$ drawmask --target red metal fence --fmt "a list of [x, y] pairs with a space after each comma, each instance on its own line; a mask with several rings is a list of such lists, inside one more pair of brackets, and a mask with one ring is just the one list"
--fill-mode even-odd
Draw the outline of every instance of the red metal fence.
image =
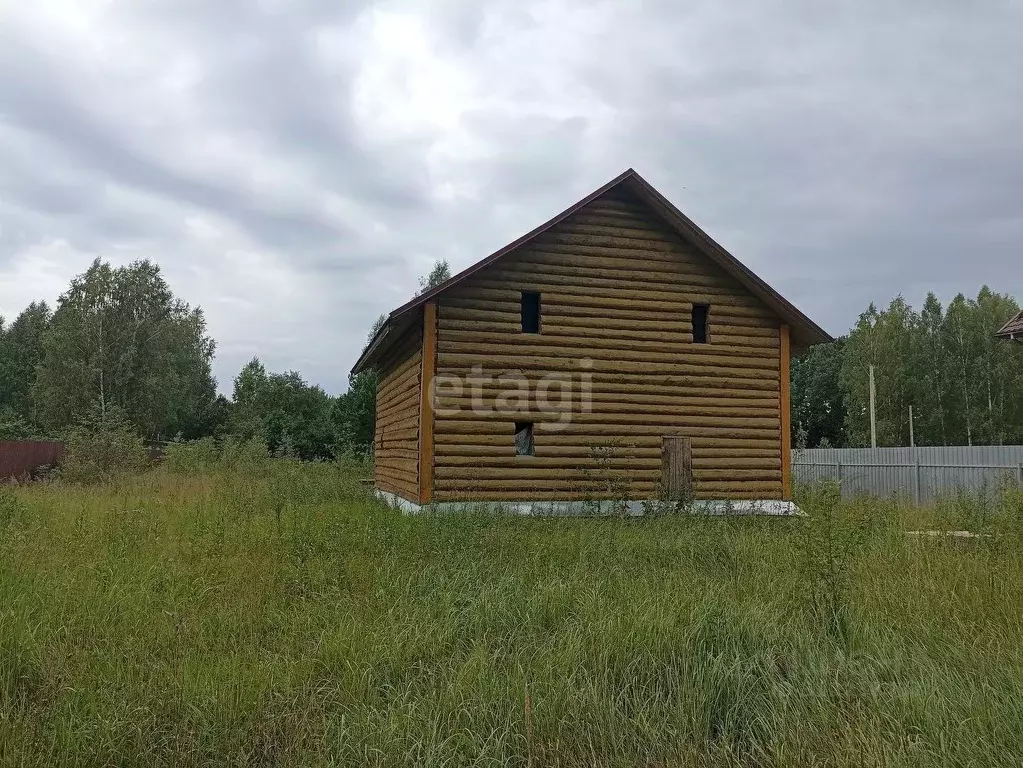
[[0, 480], [30, 476], [41, 467], [59, 464], [65, 453], [65, 447], [63, 443], [54, 441], [0, 441]]

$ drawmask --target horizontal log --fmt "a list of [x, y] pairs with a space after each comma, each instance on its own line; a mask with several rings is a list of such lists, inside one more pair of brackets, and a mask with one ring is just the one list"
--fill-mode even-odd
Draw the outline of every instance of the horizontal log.
[[[508, 487], [512, 484], [541, 484], [545, 488], [561, 487], [573, 490], [616, 483], [658, 483], [663, 481], [661, 468], [657, 465], [650, 469], [622, 468], [611, 467], [604, 470], [578, 467], [566, 468], [521, 467], [511, 469], [505, 468], [435, 467], [435, 486], [444, 489], [474, 487], [483, 489], [495, 486]], [[746, 483], [769, 484], [780, 484], [781, 472], [756, 468], [752, 469], [718, 470], [693, 469], [694, 484], [704, 482], [726, 482], [736, 486]]]
[[[561, 307], [615, 307], [633, 309], [655, 309], [687, 316], [693, 304], [711, 304], [711, 323], [718, 316], [740, 316], [760, 318], [774, 317], [772, 313], [757, 300], [747, 295], [723, 295], [711, 296], [698, 292], [638, 290], [626, 288], [593, 288], [584, 286], [562, 285], [545, 288], [539, 281], [532, 284], [542, 292], [542, 313]], [[506, 303], [505, 311], [512, 311], [520, 306], [522, 290], [529, 290], [529, 287], [510, 287], [489, 281], [476, 281], [452, 289], [448, 301], [457, 306], [457, 301], [472, 300], [484, 300], [490, 305]]]
[[418, 377], [409, 381], [402, 388], [383, 387], [378, 390], [376, 409], [378, 414], [403, 408], [419, 399], [419, 384]]
[[[735, 386], [752, 396], [759, 394], [767, 397], [778, 398], [779, 383], [776, 377], [737, 380], [704, 376], [691, 376], [667, 375], [650, 376], [641, 374], [597, 372], [591, 375], [590, 384], [592, 392], [629, 392], [637, 394], [657, 394], [675, 397], [682, 393], [712, 397], [726, 397], [736, 395]], [[509, 376], [521, 374], [529, 382], [539, 382], [551, 372], [544, 369], [521, 369], [517, 371], [482, 369], [483, 377], [489, 376], [495, 386], [504, 386]], [[472, 369], [464, 367], [447, 367], [438, 369], [438, 376], [462, 378], [464, 387], [469, 387], [475, 374]], [[578, 383], [585, 369], [568, 367], [563, 372], [574, 374]], [[441, 395], [449, 395], [453, 390], [445, 384], [439, 384], [438, 388]], [[552, 395], [557, 392], [552, 386]]]
[[685, 245], [679, 237], [665, 226], [656, 224], [649, 220], [633, 219], [632, 221], [620, 219], [611, 220], [589, 215], [585, 211], [580, 211], [550, 231], [549, 234], [624, 238], [646, 242], [654, 242], [671, 251], [685, 249]]
[[[435, 446], [437, 463], [458, 464], [489, 459], [514, 456], [514, 443], [505, 441], [500, 444], [485, 445], [473, 444], [439, 444]], [[736, 462], [759, 461], [768, 466], [780, 462], [780, 450], [748, 448], [741, 445], [725, 448], [701, 446], [694, 448], [694, 461], [719, 461]], [[588, 459], [596, 455], [593, 450], [581, 443], [561, 445], [543, 445], [537, 453], [537, 457], [551, 458]], [[621, 449], [611, 454], [634, 460], [654, 459], [660, 460], [662, 447], [652, 444], [648, 446], [633, 446]]]
[[574, 247], [580, 246], [599, 247], [617, 250], [629, 249], [642, 251], [650, 259], [661, 257], [665, 259], [673, 258], [684, 259], [690, 256], [686, 249], [678, 244], [667, 240], [656, 233], [650, 233], [639, 230], [624, 230], [619, 232], [611, 228], [582, 225], [577, 225], [546, 233], [535, 239], [536, 247], [541, 248], [549, 244]]
[[[780, 411], [777, 398], [768, 398], [761, 400], [730, 398], [691, 398], [611, 394], [596, 392], [584, 400], [582, 393], [578, 393], [571, 402], [571, 409], [576, 412], [583, 410], [584, 403], [594, 413], [658, 413], [710, 415], [753, 415], [776, 414]], [[471, 412], [474, 408], [511, 410], [526, 409], [541, 410], [536, 391], [531, 390], [520, 397], [509, 395], [508, 391], [489, 387], [474, 393], [467, 386], [462, 395], [446, 394], [448, 387], [437, 387], [434, 402], [437, 409], [461, 408]], [[548, 402], [552, 406], [559, 402], [556, 394]]]
[[[538, 370], [554, 372], [579, 372], [637, 374], [660, 376], [686, 376], [701, 380], [705, 379], [727, 377], [735, 380], [734, 385], [745, 386], [744, 380], [777, 380], [777, 376], [772, 370], [754, 368], [747, 362], [744, 368], [739, 361], [723, 358], [719, 361], [705, 358], [697, 362], [646, 362], [634, 360], [605, 359], [592, 355], [587, 355], [576, 358], [530, 355], [488, 354], [484, 359], [480, 355], [438, 352], [437, 371], [457, 375], [459, 369], [469, 373], [475, 365], [483, 364], [497, 376], [506, 371], [525, 370]], [[591, 360], [592, 368], [581, 367], [577, 361], [583, 358]]]
[[382, 429], [383, 441], [406, 441], [418, 439], [418, 427], [410, 427], [408, 428], [400, 428]]
[[[653, 302], [622, 304], [603, 304], [587, 301], [573, 301], [571, 297], [564, 297], [569, 301], [559, 304], [544, 298], [541, 316], [541, 328], [550, 323], [556, 324], [598, 326], [602, 320], [611, 319], [638, 321], [651, 324], [662, 324], [688, 323], [688, 311], [685, 307]], [[519, 302], [496, 304], [492, 301], [475, 298], [461, 298], [453, 297], [446, 300], [449, 311], [446, 316], [455, 319], [474, 319], [486, 321], [521, 318]], [[751, 327], [777, 330], [778, 324], [777, 320], [753, 310], [737, 307], [720, 307], [714, 311], [711, 332], [729, 327], [744, 328]], [[586, 321], [571, 322], [578, 318], [590, 318]]]
[[625, 350], [658, 354], [669, 352], [677, 356], [682, 354], [744, 357], [759, 357], [773, 360], [777, 366], [778, 350], [770, 338], [750, 338], [751, 343], [737, 344], [732, 342], [733, 337], [721, 336], [718, 343], [693, 344], [691, 335], [668, 336], [651, 332], [645, 339], [621, 338], [596, 328], [588, 329], [577, 329], [575, 333], [561, 333], [545, 328], [542, 334], [525, 334], [520, 332], [498, 333], [475, 329], [460, 330], [446, 329], [440, 331], [438, 341], [439, 347], [445, 347], [444, 351], [456, 351], [452, 345], [470, 344], [482, 347], [516, 347], [516, 353], [532, 347], [544, 349], [594, 349]]
[[385, 454], [381, 452], [382, 455], [397, 458], [418, 460], [418, 455], [417, 444], [413, 444], [409, 443], [404, 446], [392, 446], [387, 449]]
[[[516, 311], [496, 312], [492, 310], [479, 310], [468, 313], [453, 312], [440, 318], [438, 329], [442, 335], [456, 331], [469, 331], [501, 334], [508, 337], [529, 336], [537, 337], [564, 336], [591, 338], [625, 339], [648, 343], [680, 342], [688, 344], [692, 343], [692, 324], [684, 313], [652, 313], [640, 318], [620, 318], [617, 322], [607, 323], [594, 316], [548, 308], [542, 313], [540, 334], [524, 334], [521, 329], [520, 313]], [[774, 323], [764, 325], [756, 318], [736, 317], [727, 319], [715, 316], [709, 322], [710, 344], [747, 344], [777, 347], [777, 327]]]
[[748, 481], [770, 483], [781, 483], [781, 469], [780, 464], [777, 468], [749, 467], [720, 467], [716, 468], [694, 467], [693, 474], [694, 482], [708, 482], [721, 481], [739, 483]]
[[[629, 340], [648, 344], [672, 342], [692, 343], [692, 326], [687, 320], [676, 318], [660, 322], [625, 320], [613, 323], [601, 323], [591, 318], [548, 316], [543, 319], [541, 337], [560, 336], [584, 339], [597, 338], [612, 340]], [[449, 338], [452, 333], [467, 332], [522, 336], [521, 323], [517, 314], [509, 312], [500, 317], [489, 316], [485, 319], [440, 318], [438, 325], [439, 339]], [[777, 329], [724, 324], [714, 322], [712, 326], [713, 336], [710, 340], [711, 346], [726, 345], [778, 349]]]
[[418, 399], [419, 395], [419, 372], [417, 370], [410, 373], [415, 374], [400, 381], [394, 382], [386, 378], [379, 381], [377, 396], [377, 412], [392, 408], [396, 404]]
[[[667, 308], [630, 306], [574, 305], [559, 306], [543, 299], [541, 322], [542, 329], [549, 329], [551, 325], [621, 328], [626, 329], [654, 329], [690, 334], [692, 330], [685, 307], [673, 305]], [[441, 320], [508, 323], [521, 330], [521, 310], [519, 301], [498, 304], [475, 298], [445, 297], [440, 316]], [[728, 333], [730, 328], [741, 334], [778, 336], [778, 320], [769, 316], [742, 314], [746, 310], [719, 307], [712, 311], [711, 334]], [[768, 333], [756, 333], [746, 329], [764, 329]]]
[[383, 428], [378, 425], [375, 434], [375, 441], [381, 445], [418, 444], [418, 420], [403, 427], [391, 427]]
[[414, 444], [404, 444], [400, 446], [383, 446], [375, 448], [374, 455], [374, 460], [385, 460], [395, 458], [405, 460], [413, 459], [418, 461], [418, 441]]
[[[601, 313], [591, 308], [578, 307], [563, 311], [557, 308], [548, 307], [542, 314], [542, 330], [547, 331], [563, 326], [574, 329], [566, 332], [573, 333], [577, 327], [598, 328], [613, 328], [642, 331], [659, 330], [663, 333], [676, 333], [691, 338], [692, 327], [686, 313], [641, 311], [635, 316], [616, 316], [630, 314], [631, 310], [620, 310], [613, 316], [608, 313]], [[709, 326], [712, 344], [717, 336], [726, 335], [778, 337], [778, 323], [771, 318], [724, 315], [722, 307], [714, 313]]]
[[[631, 425], [645, 427], [663, 426], [675, 429], [697, 428], [728, 428], [775, 429], [780, 428], [780, 419], [777, 413], [767, 417], [713, 415], [707, 416], [695, 413], [626, 413], [602, 412], [584, 413], [574, 412], [568, 413], [535, 411], [512, 415], [493, 411], [474, 413], [467, 410], [454, 415], [446, 415], [438, 409], [435, 418], [436, 429], [448, 432], [456, 431], [455, 424], [465, 427], [493, 423], [510, 425], [517, 420], [534, 422], [536, 430], [550, 432], [566, 431], [567, 426], [599, 424], [610, 428], [619, 425]], [[565, 424], [558, 424], [559, 417], [564, 417]]]
[[[645, 285], [662, 286], [691, 286], [695, 289], [707, 287], [739, 294], [748, 293], [739, 284], [727, 276], [709, 273], [706, 269], [693, 265], [671, 265], [658, 270], [658, 263], [639, 265], [633, 264], [628, 267], [600, 266], [595, 257], [590, 257], [593, 262], [584, 267], [577, 265], [559, 263], [555, 259], [558, 254], [548, 255], [521, 250], [513, 256], [482, 270], [470, 279], [504, 280], [509, 281], [525, 278], [557, 278], [574, 281], [578, 280], [623, 281]], [[587, 282], [578, 282], [581, 286]]]
[[391, 429], [396, 428], [397, 425], [403, 422], [407, 422], [412, 426], [418, 423], [419, 411], [418, 399], [414, 400], [409, 399], [400, 405], [396, 405], [382, 412], [376, 414], [376, 423]]
[[375, 434], [375, 444], [384, 447], [402, 447], [409, 444], [413, 447], [418, 447], [418, 421], [406, 427], [400, 428], [393, 427], [384, 429], [380, 428], [376, 429]]
[[[726, 382], [727, 388], [700, 388], [672, 385], [638, 385], [627, 382], [616, 382], [594, 378], [588, 385], [588, 398], [592, 403], [645, 404], [676, 408], [680, 407], [697, 410], [708, 407], [767, 408], [777, 411], [779, 407], [778, 392], [755, 389], [732, 389], [730, 383]], [[521, 386], [520, 380], [529, 388], [531, 395], [536, 395], [537, 385], [545, 379], [542, 371], [523, 371], [523, 377], [494, 377], [480, 382], [471, 375], [461, 380], [461, 391], [447, 380], [438, 381], [433, 394], [439, 398], [463, 398], [471, 404], [472, 398], [477, 396], [489, 401]], [[576, 377], [577, 391], [581, 394], [585, 392], [581, 379]], [[552, 387], [551, 395], [556, 395], [556, 390]]]
[[417, 474], [418, 459], [401, 458], [392, 456], [383, 456], [378, 454], [374, 456], [374, 469], [387, 475], [399, 479], [408, 479], [409, 482], [414, 482]]
[[385, 481], [397, 487], [407, 488], [412, 490], [416, 489], [417, 483], [417, 478], [415, 474], [406, 473], [384, 465], [374, 465], [374, 479], [378, 481]]
[[[511, 500], [527, 500], [533, 498], [586, 498], [587, 491], [608, 493], [607, 488], [609, 478], [587, 482], [581, 479], [558, 480], [541, 478], [534, 481], [528, 478], [516, 478], [496, 480], [457, 478], [435, 480], [435, 491], [447, 492], [460, 491], [467, 496], [471, 494], [480, 499], [492, 498]], [[739, 498], [741, 493], [760, 498], [778, 498], [781, 482], [756, 480], [727, 482], [723, 481], [707, 481], [699, 482], [694, 479], [694, 487], [697, 497], [708, 498]], [[659, 478], [644, 477], [626, 485], [622, 485], [632, 499], [652, 498], [659, 486]]]
[[748, 293], [736, 289], [732, 286], [718, 286], [706, 283], [713, 281], [701, 279], [699, 283], [679, 277], [668, 280], [643, 279], [642, 273], [623, 274], [616, 277], [597, 278], [588, 269], [584, 276], [555, 274], [548, 271], [528, 272], [521, 270], [485, 272], [472, 277], [466, 284], [470, 290], [480, 288], [545, 292], [551, 291], [570, 292], [574, 289], [587, 289], [617, 296], [623, 296], [633, 292], [667, 301], [687, 301], [687, 296], [700, 296], [703, 303], [715, 303], [719, 298], [738, 299], [755, 303]]
[[643, 218], [651, 215], [649, 210], [630, 199], [625, 199], [618, 197], [619, 189], [615, 189], [597, 198], [582, 209], [586, 211], [598, 211], [621, 212], [629, 215]]
[[378, 394], [377, 398], [378, 408], [385, 408], [396, 402], [400, 402], [406, 399], [414, 399], [418, 398], [420, 372], [418, 368], [411, 370], [399, 380], [392, 380], [388, 378], [381, 379], [378, 384]]
[[778, 408], [715, 408], [685, 409], [643, 404], [629, 404], [628, 408], [597, 402], [584, 411], [578, 400], [565, 403], [554, 401], [545, 407], [534, 398], [522, 402], [492, 398], [473, 403], [471, 399], [443, 398], [434, 403], [438, 418], [487, 419], [545, 422], [550, 420], [552, 414], [565, 415], [577, 422], [599, 421], [604, 422], [648, 423], [689, 424], [696, 426], [705, 421], [716, 423], [757, 421], [773, 425], [778, 419]]
[[624, 206], [616, 207], [605, 204], [601, 199], [588, 205], [573, 216], [569, 220], [577, 216], [599, 217], [607, 221], [615, 221], [622, 220], [642, 223], [649, 221], [649, 212], [634, 206], [630, 207]]
[[[501, 469], [518, 469], [527, 459], [531, 467], [572, 470], [587, 468], [592, 469], [599, 465], [595, 454], [551, 455], [547, 452], [528, 457], [516, 456], [513, 451], [499, 456], [437, 456], [436, 467], [454, 468]], [[693, 466], [702, 470], [761, 469], [780, 473], [780, 458], [713, 457], [693, 455]], [[624, 456], [601, 457], [599, 464], [619, 469], [654, 469], [660, 471], [661, 465], [660, 451], [649, 451], [638, 457], [634, 451]]]
[[623, 230], [634, 230], [655, 233], [662, 239], [680, 242], [678, 237], [660, 220], [649, 217], [638, 216], [620, 211], [607, 214], [601, 211], [584, 208], [571, 216], [564, 223], [568, 232], [575, 231], [579, 225], [604, 228], [616, 231]]
[[385, 393], [389, 395], [386, 400], [381, 402], [378, 394], [378, 401], [376, 410], [378, 418], [389, 415], [392, 416], [414, 407], [418, 408], [419, 398], [419, 388], [417, 383], [416, 387], [403, 390], [398, 393]]
[[408, 393], [403, 393], [403, 396], [392, 398], [388, 403], [382, 404], [378, 404], [377, 411], [377, 418], [379, 419], [388, 417], [392, 418], [405, 413], [414, 408], [417, 414], [419, 401], [418, 390], [410, 390], [409, 393], [414, 396], [408, 396]]
[[[597, 499], [608, 501], [612, 500], [612, 496], [607, 492], [582, 494], [577, 490], [569, 492], [555, 490], [548, 491], [522, 487], [515, 487], [507, 490], [434, 490], [434, 501], [457, 503], [521, 501], [583, 501]], [[694, 495], [697, 500], [760, 500], [781, 498], [781, 483], [738, 489], [694, 488]], [[636, 483], [630, 486], [630, 500], [651, 500], [657, 498], [660, 491], [659, 483]], [[610, 510], [610, 505], [603, 505], [605, 512]]]
[[461, 481], [462, 485], [475, 480], [480, 486], [493, 482], [504, 484], [511, 482], [542, 482], [546, 484], [552, 481], [558, 484], [574, 485], [585, 484], [597, 484], [608, 481], [611, 477], [627, 477], [634, 481], [643, 480], [657, 482], [661, 476], [660, 466], [655, 464], [652, 468], [621, 467], [602, 472], [593, 467], [555, 467], [551, 468], [533, 465], [531, 461], [532, 457], [518, 457], [522, 465], [518, 467], [461, 467], [439, 466], [435, 468], [435, 479], [440, 487], [457, 487], [456, 481]]
[[[545, 450], [550, 446], [569, 446], [589, 450], [591, 446], [603, 446], [610, 441], [617, 442], [622, 450], [647, 447], [660, 448], [665, 431], [655, 427], [648, 432], [634, 432], [630, 434], [610, 434], [595, 428], [588, 431], [575, 430], [570, 434], [546, 433], [541, 436], [542, 440], [537, 450]], [[694, 451], [713, 448], [757, 451], [762, 450], [777, 451], [780, 457], [780, 437], [776, 434], [761, 438], [734, 438], [692, 433]], [[470, 448], [476, 446], [508, 446], [508, 432], [492, 430], [486, 433], [468, 433], [435, 434], [435, 448], [438, 455], [450, 447]]]
[[378, 444], [382, 447], [406, 445], [418, 442], [418, 419], [388, 424], [378, 422], [375, 434]]
[[[535, 421], [535, 438], [538, 446], [544, 445], [545, 437], [563, 435], [584, 437], [587, 444], [602, 445], [616, 438], [624, 440], [636, 435], [664, 435], [667, 431], [684, 432], [694, 438], [698, 436], [758, 440], [779, 440], [777, 427], [743, 426], [719, 424], [697, 426], [692, 424], [686, 424], [684, 419], [678, 419], [675, 424], [636, 424], [609, 422], [610, 417], [602, 416], [600, 421], [581, 421], [584, 414], [576, 417], [560, 431], [553, 422]], [[441, 418], [438, 414], [435, 424], [435, 439], [445, 435], [455, 435], [466, 437], [473, 435], [513, 435], [513, 421], [477, 419], [470, 420]]]
[[674, 255], [652, 253], [648, 250], [631, 248], [612, 248], [597, 246], [569, 245], [547, 242], [534, 242], [508, 256], [508, 263], [534, 263], [541, 269], [545, 266], [574, 268], [580, 270], [597, 269], [618, 270], [624, 273], [663, 272], [679, 275], [702, 275], [714, 278], [722, 285], [740, 286], [734, 279], [702, 257], [692, 259], [681, 253]]
[[418, 404], [406, 411], [392, 416], [386, 415], [377, 419], [377, 423], [384, 432], [391, 430], [413, 429], [417, 427], [419, 418]]
[[523, 356], [544, 356], [574, 361], [584, 358], [671, 364], [683, 359], [692, 365], [739, 367], [759, 371], [778, 371], [779, 357], [777, 351], [760, 348], [738, 348], [727, 345], [695, 344], [652, 344], [620, 342], [603, 343], [598, 340], [576, 340], [574, 345], [571, 338], [531, 336], [499, 341], [463, 341], [446, 338], [438, 346], [439, 353], [473, 355], [485, 366], [492, 357]]

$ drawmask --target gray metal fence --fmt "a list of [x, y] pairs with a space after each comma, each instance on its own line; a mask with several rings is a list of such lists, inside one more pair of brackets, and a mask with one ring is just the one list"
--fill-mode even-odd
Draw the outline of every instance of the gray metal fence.
[[995, 488], [1006, 482], [1015, 482], [1023, 486], [1023, 446], [980, 446], [976, 447], [938, 447], [855, 449], [817, 449], [793, 450], [793, 477], [801, 483], [829, 479], [841, 481], [843, 498], [869, 493], [878, 496], [903, 495], [920, 503], [926, 503], [940, 496], [961, 491], [978, 491]]

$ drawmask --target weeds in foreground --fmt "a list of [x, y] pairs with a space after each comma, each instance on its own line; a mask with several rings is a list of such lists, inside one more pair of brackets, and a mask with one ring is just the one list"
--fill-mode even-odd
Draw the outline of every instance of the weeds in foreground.
[[[186, 472], [167, 468], [90, 487], [48, 485], [0, 490], [0, 765], [759, 765], [1018, 765], [1023, 757], [1023, 662], [1022, 547], [1007, 533], [973, 549], [905, 536], [906, 527], [927, 527], [920, 513], [892, 502], [842, 502], [826, 487], [801, 498], [809, 519], [719, 518], [690, 515], [623, 521], [612, 518], [522, 518], [510, 515], [399, 515], [367, 497], [359, 468], [263, 459]], [[1010, 499], [999, 502], [992, 531], [1020, 507]]]

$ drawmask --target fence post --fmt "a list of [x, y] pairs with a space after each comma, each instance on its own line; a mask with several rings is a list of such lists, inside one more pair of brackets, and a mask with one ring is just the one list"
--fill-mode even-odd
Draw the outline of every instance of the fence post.
[[1020, 486], [1023, 487], [1023, 462], [1020, 462], [1018, 466], [1018, 481]]
[[914, 450], [915, 471], [914, 486], [914, 495], [915, 503], [918, 507], [921, 502], [921, 469], [920, 465], [919, 454]]
[[837, 474], [837, 480], [839, 484], [840, 488], [840, 497], [844, 497], [843, 480], [843, 473], [842, 464], [841, 460], [836, 462]]

